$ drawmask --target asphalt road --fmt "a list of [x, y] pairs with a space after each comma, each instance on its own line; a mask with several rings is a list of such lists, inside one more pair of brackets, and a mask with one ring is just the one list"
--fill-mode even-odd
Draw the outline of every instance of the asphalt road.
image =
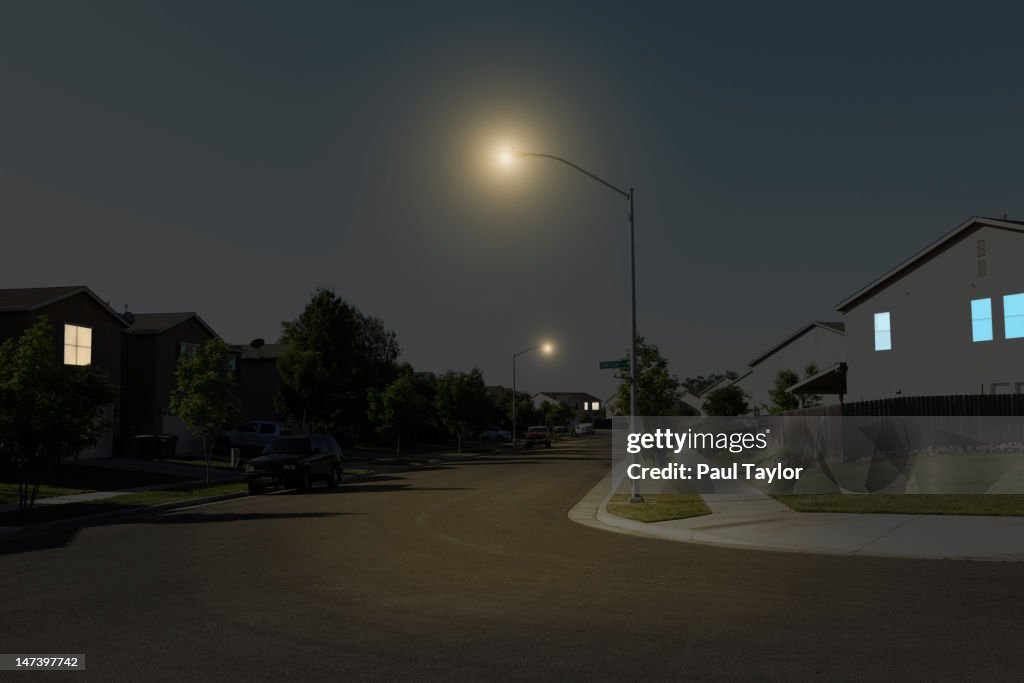
[[631, 537], [574, 524], [565, 514], [608, 471], [607, 438], [595, 437], [514, 457], [495, 455], [470, 463], [326, 489], [251, 498], [0, 545], [0, 653], [86, 653], [87, 672], [76, 674], [17, 674], [20, 678], [104, 681], [494, 679], [794, 679], [1019, 680], [1024, 670], [1024, 564], [819, 556], [735, 550]]

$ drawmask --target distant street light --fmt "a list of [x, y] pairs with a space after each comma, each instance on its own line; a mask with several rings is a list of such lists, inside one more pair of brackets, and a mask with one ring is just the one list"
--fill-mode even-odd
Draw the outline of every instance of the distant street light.
[[512, 358], [513, 366], [512, 422], [513, 451], [516, 447], [517, 443], [517, 431], [516, 404], [517, 400], [516, 391], [516, 362], [518, 357], [530, 351], [539, 350], [546, 355], [550, 355], [553, 351], [553, 345], [550, 343], [544, 343], [537, 346], [532, 346], [514, 354]]
[[[634, 207], [634, 188], [625, 190], [610, 183], [572, 162], [560, 157], [543, 153], [504, 150], [499, 153], [499, 162], [506, 166], [511, 164], [513, 158], [534, 157], [549, 159], [560, 162], [587, 176], [624, 197], [629, 202], [630, 256], [631, 308], [630, 378], [630, 431], [634, 433], [637, 403], [637, 399], [636, 308], [635, 246]], [[634, 479], [629, 503], [644, 502], [639, 490], [639, 481]]]

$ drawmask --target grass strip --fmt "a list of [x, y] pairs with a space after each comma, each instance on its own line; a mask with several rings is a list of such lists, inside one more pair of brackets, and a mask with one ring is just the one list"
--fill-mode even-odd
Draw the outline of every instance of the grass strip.
[[859, 513], [870, 514], [960, 515], [1005, 516], [1024, 516], [1024, 495], [1012, 494], [906, 494], [902, 495], [880, 494], [817, 494], [813, 495], [775, 495], [776, 499], [799, 512]]
[[179, 487], [175, 488], [125, 494], [102, 500], [48, 505], [35, 505], [25, 519], [16, 511], [0, 513], [0, 526], [17, 526], [62, 520], [91, 515], [135, 509], [245, 491], [247, 486], [239, 481], [207, 487], [203, 486]]
[[644, 495], [644, 502], [635, 504], [629, 503], [629, 494], [615, 494], [607, 505], [607, 512], [623, 518], [648, 523], [695, 517], [710, 514], [710, 510], [698, 494], [692, 493], [653, 493]]

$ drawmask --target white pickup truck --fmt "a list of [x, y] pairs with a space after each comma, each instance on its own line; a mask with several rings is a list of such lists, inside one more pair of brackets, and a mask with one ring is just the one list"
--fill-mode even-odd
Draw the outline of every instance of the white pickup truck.
[[240, 448], [243, 457], [258, 455], [271, 440], [284, 436], [292, 435], [291, 428], [285, 423], [273, 421], [248, 421], [226, 435], [227, 448]]

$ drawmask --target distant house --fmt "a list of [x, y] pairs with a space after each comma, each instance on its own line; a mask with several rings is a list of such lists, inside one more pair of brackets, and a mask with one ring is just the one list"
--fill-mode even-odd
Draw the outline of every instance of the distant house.
[[239, 354], [238, 369], [238, 395], [240, 399], [245, 420], [269, 420], [286, 421], [286, 417], [277, 410], [276, 400], [280, 392], [281, 378], [277, 368], [277, 361], [287, 350], [287, 344], [273, 343], [255, 347], [249, 344], [237, 345], [233, 347]]
[[178, 437], [177, 451], [182, 452], [193, 452], [202, 450], [202, 442], [194, 438], [183, 421], [169, 412], [170, 398], [176, 387], [176, 370], [178, 361], [193, 356], [200, 346], [219, 335], [195, 312], [124, 314], [129, 326], [125, 331], [125, 359], [124, 390], [126, 399], [123, 414], [124, 434], [129, 437], [147, 434], [171, 434]]
[[849, 402], [901, 396], [1024, 393], [1024, 222], [974, 217], [836, 305], [845, 318], [847, 355], [845, 373]]
[[[776, 379], [779, 371], [792, 370], [800, 380], [806, 379], [805, 370], [812, 365], [816, 367], [815, 374], [845, 360], [845, 325], [841, 322], [814, 321], [805, 325], [764, 351], [748, 363], [748, 369], [727, 385], [742, 388], [749, 397], [749, 403], [753, 412], [764, 414], [774, 405], [769, 392], [774, 389]], [[822, 404], [838, 403], [839, 395], [822, 395]]]
[[104, 419], [113, 426], [97, 446], [79, 455], [83, 458], [106, 457], [117, 453], [121, 445], [121, 409], [123, 404], [122, 377], [122, 331], [128, 323], [86, 286], [68, 286], [18, 289], [0, 289], [0, 342], [20, 336], [44, 315], [54, 327], [54, 355], [59, 361], [69, 365], [92, 365], [104, 371], [117, 390], [115, 400], [104, 409]]
[[588, 393], [582, 392], [541, 392], [532, 396], [531, 400], [535, 406], [540, 407], [544, 402], [553, 403], [560, 403], [572, 409], [575, 413], [575, 420], [583, 422], [589, 422], [604, 417], [604, 401]]

